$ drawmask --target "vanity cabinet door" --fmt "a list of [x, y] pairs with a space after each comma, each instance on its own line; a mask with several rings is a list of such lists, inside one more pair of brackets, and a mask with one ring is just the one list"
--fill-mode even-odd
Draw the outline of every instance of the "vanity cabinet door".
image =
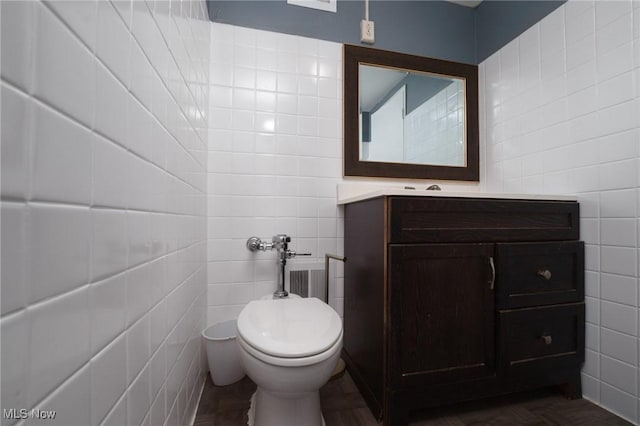
[[390, 275], [388, 293], [390, 308], [387, 325], [391, 338], [387, 353], [390, 360], [389, 380], [394, 388], [462, 381], [495, 375], [494, 339], [494, 288], [495, 272], [493, 262], [494, 244], [405, 244], [389, 246]]

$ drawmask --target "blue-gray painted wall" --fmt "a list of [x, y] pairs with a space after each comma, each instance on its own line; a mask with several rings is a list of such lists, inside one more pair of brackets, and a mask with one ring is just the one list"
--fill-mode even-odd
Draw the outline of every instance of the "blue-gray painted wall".
[[476, 56], [478, 65], [484, 60], [546, 16], [566, 1], [543, 1], [539, 0], [501, 1], [493, 0], [491, 1], [483, 1], [476, 9], [476, 29], [477, 47]]
[[[475, 63], [475, 52], [474, 35], [475, 31], [474, 10], [443, 1], [371, 1], [369, 17], [375, 24], [375, 47], [377, 48], [438, 58], [447, 58], [458, 62]], [[364, 17], [364, 1], [337, 0], [337, 13], [329, 12], [287, 4], [286, 0], [230, 1], [209, 1], [208, 4], [211, 21], [302, 36], [342, 43], [360, 44], [360, 22]]]
[[[375, 22], [375, 43], [372, 47], [472, 64], [478, 64], [562, 4], [565, 0], [486, 0], [474, 9], [439, 0], [370, 0], [369, 18]], [[337, 0], [337, 13], [329, 12], [287, 4], [286, 0], [255, 0], [251, 1], [237, 0], [229, 1], [207, 0], [211, 21], [349, 44], [360, 44], [359, 22], [364, 18], [364, 0]]]

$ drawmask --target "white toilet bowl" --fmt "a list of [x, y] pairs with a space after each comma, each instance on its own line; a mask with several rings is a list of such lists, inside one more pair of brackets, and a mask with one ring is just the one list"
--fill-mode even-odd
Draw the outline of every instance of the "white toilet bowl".
[[238, 342], [241, 359], [247, 374], [256, 384], [258, 388], [252, 399], [248, 425], [263, 426], [322, 426], [324, 422], [320, 409], [319, 390], [328, 380], [339, 359], [342, 346], [342, 322], [338, 314], [325, 303], [316, 298], [298, 299], [292, 298], [252, 301], [241, 312], [238, 319]]

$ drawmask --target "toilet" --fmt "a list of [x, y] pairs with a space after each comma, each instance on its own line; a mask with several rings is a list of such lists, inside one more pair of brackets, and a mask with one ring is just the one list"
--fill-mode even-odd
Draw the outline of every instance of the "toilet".
[[252, 396], [248, 425], [253, 426], [321, 426], [325, 424], [320, 408], [319, 390], [329, 379], [340, 357], [342, 345], [343, 331], [341, 318], [330, 306], [316, 298], [290, 298], [251, 301], [240, 313], [237, 326], [240, 357], [247, 374], [257, 385], [256, 393]]

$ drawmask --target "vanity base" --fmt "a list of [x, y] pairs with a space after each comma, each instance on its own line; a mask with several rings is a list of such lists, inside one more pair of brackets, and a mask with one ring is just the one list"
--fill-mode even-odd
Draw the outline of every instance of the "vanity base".
[[[427, 399], [436, 396], [432, 393], [426, 393], [408, 398], [409, 404], [399, 402], [396, 407], [388, 412], [387, 419], [382, 423], [386, 425], [403, 426], [408, 424], [412, 421], [419, 421], [429, 416], [429, 408], [424, 408], [428, 404]], [[501, 389], [493, 389], [496, 391], [491, 393], [483, 391], [468, 399], [462, 399], [451, 404], [451, 405], [491, 398], [496, 398], [510, 394], [540, 389], [540, 387], [536, 387], [531, 389], [512, 391]], [[398, 395], [393, 399], [396, 401], [402, 400], [406, 402], [407, 398], [405, 395]], [[435, 408], [439, 406], [450, 405], [448, 404], [437, 404], [430, 408]], [[416, 403], [416, 410], [412, 409], [411, 403]]]
[[431, 408], [552, 386], [562, 386], [568, 398], [581, 398], [580, 368], [585, 357], [584, 245], [579, 239], [579, 205], [572, 201], [383, 196], [345, 204], [345, 254], [349, 261], [345, 264], [344, 313], [344, 358], [350, 373], [375, 417], [388, 426], [406, 425], [410, 419]]
[[471, 381], [432, 386], [428, 389], [414, 388], [416, 389], [389, 390], [385, 392], [384, 401], [378, 401], [362, 378], [348, 354], [343, 352], [343, 358], [346, 362], [348, 371], [361, 393], [373, 415], [378, 421], [383, 420], [383, 425], [394, 426], [404, 426], [425, 416], [429, 409], [489, 398], [515, 393], [524, 392], [551, 386], [559, 386], [567, 399], [578, 399], [582, 398], [580, 369], [567, 365], [566, 371], [559, 367], [555, 374], [535, 378], [512, 380], [501, 380], [496, 377], [487, 378]]

